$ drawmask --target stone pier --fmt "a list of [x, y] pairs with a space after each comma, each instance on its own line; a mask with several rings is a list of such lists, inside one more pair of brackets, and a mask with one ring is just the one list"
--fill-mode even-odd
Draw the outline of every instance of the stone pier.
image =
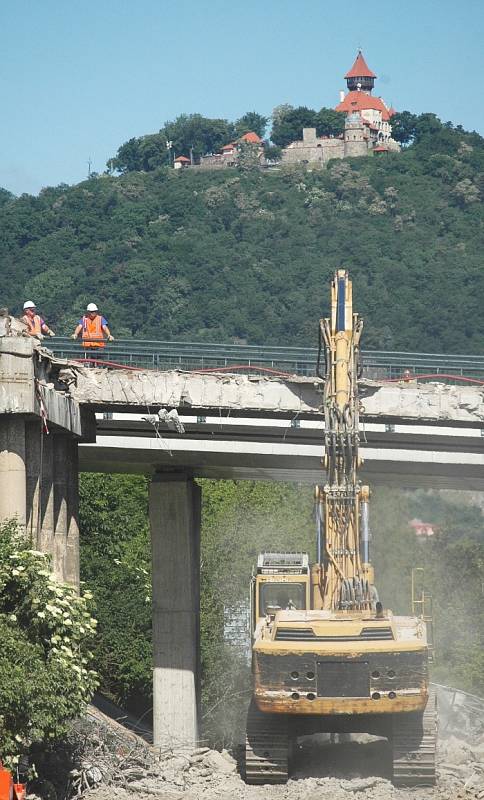
[[24, 529], [32, 547], [50, 553], [52, 570], [58, 580], [79, 587], [78, 474], [78, 442], [85, 438], [91, 419], [70, 396], [52, 373], [52, 361], [40, 348], [36, 340], [20, 335], [2, 335], [1, 327], [8, 323], [4, 316], [0, 321], [0, 523], [14, 519]]
[[199, 660], [200, 555], [200, 534], [201, 490], [188, 475], [176, 473], [154, 475], [150, 490], [150, 522], [152, 543], [153, 585], [153, 650], [154, 654], [153, 701], [154, 745], [159, 746], [169, 743], [181, 746], [192, 745], [197, 741], [200, 673]]

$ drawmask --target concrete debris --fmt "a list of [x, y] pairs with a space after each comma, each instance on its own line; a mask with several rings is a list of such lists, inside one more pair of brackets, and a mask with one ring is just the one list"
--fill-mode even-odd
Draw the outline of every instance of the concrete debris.
[[[439, 780], [436, 788], [397, 789], [390, 783], [386, 761], [388, 746], [383, 740], [367, 741], [364, 737], [352, 736], [349, 741], [341, 744], [318, 743], [318, 748], [303, 743], [296, 758], [296, 772], [286, 786], [246, 786], [238, 772], [236, 760], [226, 751], [221, 752], [200, 748], [185, 753], [165, 752], [152, 757], [149, 765], [123, 768], [112, 784], [93, 787], [82, 795], [90, 800], [185, 800], [301, 800], [348, 800], [353, 797], [357, 800], [482, 800], [484, 796], [484, 763], [474, 761], [473, 750], [468, 743], [451, 734], [441, 745], [439, 752]], [[462, 763], [464, 753], [467, 759]]]
[[166, 409], [159, 409], [158, 414], [159, 420], [167, 425], [168, 429], [173, 430], [181, 434], [185, 433], [185, 428], [175, 408], [167, 412]]
[[361, 792], [374, 787], [379, 784], [385, 783], [385, 780], [383, 778], [375, 777], [371, 777], [360, 780], [356, 779], [349, 781], [343, 780], [340, 782], [341, 788], [348, 792]]
[[8, 309], [4, 308], [0, 308], [0, 337], [13, 337], [28, 336], [27, 329], [27, 325], [17, 318], [8, 314]]
[[208, 768], [212, 771], [224, 774], [236, 773], [236, 763], [235, 759], [228, 760], [227, 755], [229, 754], [223, 754], [217, 751], [211, 751], [205, 755], [203, 762], [204, 766]]
[[205, 746], [179, 749], [171, 747], [157, 748], [97, 710], [75, 726], [78, 738], [83, 744], [82, 761], [71, 773], [70, 790], [62, 798], [82, 797], [88, 800], [323, 800], [448, 800], [484, 800], [484, 701], [463, 692], [439, 686], [439, 704], [442, 708], [441, 725], [437, 755], [438, 779], [436, 788], [396, 789], [390, 782], [390, 748], [387, 740], [365, 734], [348, 736], [337, 743], [332, 743], [329, 734], [300, 738], [295, 754], [293, 775], [285, 786], [247, 786], [239, 775], [243, 765], [243, 747], [238, 747], [233, 756], [227, 750], [215, 751]]

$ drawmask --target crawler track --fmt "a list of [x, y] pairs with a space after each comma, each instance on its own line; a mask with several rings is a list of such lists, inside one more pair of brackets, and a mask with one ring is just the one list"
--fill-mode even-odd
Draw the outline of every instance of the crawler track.
[[436, 778], [436, 767], [435, 760], [436, 750], [437, 728], [436, 695], [434, 690], [430, 690], [429, 697], [425, 711], [421, 713], [395, 715], [393, 721], [393, 783], [397, 786], [431, 786], [435, 784]]
[[280, 714], [271, 714], [261, 713], [252, 699], [249, 709], [247, 718], [245, 780], [249, 784], [282, 784], [287, 782], [289, 766], [289, 740], [287, 716]]

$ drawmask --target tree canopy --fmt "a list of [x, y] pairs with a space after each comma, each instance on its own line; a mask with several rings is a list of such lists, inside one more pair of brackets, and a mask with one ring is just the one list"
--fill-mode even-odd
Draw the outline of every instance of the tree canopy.
[[271, 134], [271, 140], [280, 147], [284, 147], [294, 141], [302, 139], [303, 128], [308, 127], [316, 128], [317, 136], [339, 136], [344, 130], [345, 114], [329, 108], [322, 108], [318, 111], [303, 107], [294, 108], [286, 105], [275, 108], [273, 114], [273, 126]]
[[202, 155], [218, 152], [224, 145], [250, 131], [255, 131], [263, 140], [269, 119], [254, 111], [249, 111], [234, 122], [219, 118], [211, 119], [197, 113], [180, 115], [175, 120], [166, 122], [158, 133], [150, 134], [129, 140], [118, 148], [117, 154], [108, 161], [108, 169], [122, 174], [133, 171], [151, 171], [170, 162], [170, 153], [177, 156], [182, 155], [198, 160]]

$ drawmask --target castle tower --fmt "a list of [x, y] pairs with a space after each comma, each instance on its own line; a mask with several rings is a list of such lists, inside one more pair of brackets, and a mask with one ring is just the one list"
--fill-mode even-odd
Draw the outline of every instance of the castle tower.
[[368, 155], [369, 150], [368, 125], [362, 118], [359, 112], [348, 113], [345, 121], [344, 142], [344, 157], [359, 157]]
[[374, 72], [369, 69], [360, 49], [355, 61], [351, 69], [346, 73], [345, 77], [349, 91], [362, 91], [370, 95], [374, 86], [374, 82], [377, 76]]

